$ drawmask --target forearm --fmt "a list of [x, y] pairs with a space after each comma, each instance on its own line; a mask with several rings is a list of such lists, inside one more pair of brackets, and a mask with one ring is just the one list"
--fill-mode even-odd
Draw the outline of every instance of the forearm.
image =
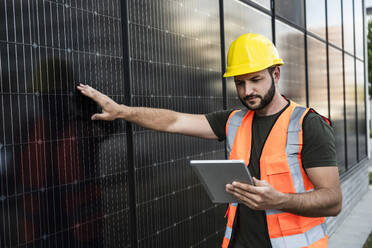
[[335, 216], [341, 211], [342, 199], [341, 193], [338, 189], [321, 188], [310, 192], [293, 194], [284, 194], [281, 210], [287, 212], [293, 213], [298, 215], [310, 217]]
[[120, 109], [118, 114], [118, 118], [121, 118], [146, 128], [155, 130], [159, 131], [163, 131], [172, 132], [171, 128], [172, 124], [176, 121], [179, 114], [177, 112], [165, 109], [150, 108], [144, 107], [131, 107], [123, 105], [120, 105]]
[[100, 120], [111, 121], [120, 118], [132, 122], [145, 128], [151, 129], [159, 131], [175, 133], [208, 139], [218, 139], [205, 116], [201, 114], [191, 114], [176, 112], [171, 110], [154, 108], [140, 107], [131, 107], [124, 105], [120, 105], [107, 96], [87, 85], [79, 84], [77, 88], [82, 94], [89, 97], [96, 102], [97, 102], [102, 109], [102, 113], [97, 113], [91, 116], [91, 120]]

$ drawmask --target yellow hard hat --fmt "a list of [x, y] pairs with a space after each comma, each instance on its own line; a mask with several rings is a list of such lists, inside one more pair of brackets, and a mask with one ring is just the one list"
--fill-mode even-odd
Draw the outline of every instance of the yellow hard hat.
[[227, 67], [223, 77], [230, 77], [259, 71], [267, 68], [274, 65], [283, 65], [284, 63], [282, 59], [280, 58], [277, 50], [271, 41], [265, 37], [258, 34], [248, 33], [240, 36], [231, 44], [228, 52], [227, 61]]

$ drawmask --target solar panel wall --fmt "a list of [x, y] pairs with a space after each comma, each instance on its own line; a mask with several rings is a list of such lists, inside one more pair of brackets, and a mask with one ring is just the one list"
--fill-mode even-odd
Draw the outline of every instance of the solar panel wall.
[[126, 152], [126, 129], [123, 122], [102, 123], [90, 121], [90, 114], [97, 110], [94, 104], [77, 94], [75, 87], [78, 82], [84, 82], [104, 91], [116, 100], [121, 101], [124, 88], [122, 62], [121, 39], [121, 16], [117, 1], [29, 1], [0, 1], [0, 11], [2, 16], [0, 46], [1, 89], [0, 102], [1, 129], [0, 184], [0, 247], [130, 247], [129, 215]]
[[275, 29], [276, 33], [276, 45], [279, 53], [285, 64], [281, 69], [281, 78], [279, 84], [279, 91], [288, 98], [306, 107], [306, 79], [305, 52], [304, 33], [294, 28], [287, 24], [277, 20]]
[[308, 91], [309, 105], [313, 108], [320, 114], [324, 116], [329, 117], [328, 108], [327, 69], [327, 63], [326, 44], [312, 37], [308, 36], [307, 39], [307, 44], [308, 52], [309, 56], [307, 57], [308, 69]]
[[321, 38], [325, 40], [326, 38], [326, 14], [325, 10], [326, 6], [326, 2], [324, 0], [318, 1], [320, 0], [306, 0], [305, 5], [306, 3], [306, 21], [307, 31], [312, 33], [315, 34]]
[[[130, 51], [131, 96], [133, 105], [171, 109], [177, 111], [198, 114], [208, 113], [222, 109], [222, 96], [219, 18], [219, 6], [217, 1], [142, 1], [134, 0], [129, 2], [130, 17], [129, 21]], [[134, 126], [133, 130], [134, 160], [134, 170], [136, 194], [135, 203], [136, 211], [138, 247], [216, 247], [220, 244], [225, 225], [223, 217], [226, 205], [215, 205], [211, 203], [201, 184], [193, 173], [189, 165], [189, 159], [223, 159], [225, 155], [223, 143], [178, 135], [157, 132]]]
[[332, 47], [329, 47], [329, 58], [333, 58], [329, 60], [329, 77], [330, 105], [330, 120], [332, 121], [335, 134], [335, 140], [337, 160], [338, 165], [340, 174], [346, 170], [345, 153], [345, 127], [344, 104], [344, 98], [343, 75], [343, 62], [342, 51]]
[[328, 33], [328, 41], [334, 45], [342, 49], [342, 18], [341, 5], [341, 1], [337, 0], [327, 0], [327, 15], [328, 27], [327, 25]]
[[357, 164], [357, 138], [356, 113], [355, 102], [356, 104], [355, 84], [355, 80], [354, 59], [349, 55], [345, 53], [344, 61], [345, 65], [345, 99], [346, 123], [347, 145], [347, 160], [349, 168]]
[[353, 14], [353, 0], [343, 0], [342, 2], [343, 16], [343, 31], [344, 35], [343, 41], [344, 39], [344, 49], [351, 54], [354, 54], [354, 36], [353, 31], [354, 33]]
[[365, 98], [364, 71], [364, 62], [357, 59], [356, 62], [356, 93], [357, 107], [358, 139], [358, 160], [360, 161], [367, 157], [366, 140], [367, 135], [366, 120], [365, 122], [366, 116]]

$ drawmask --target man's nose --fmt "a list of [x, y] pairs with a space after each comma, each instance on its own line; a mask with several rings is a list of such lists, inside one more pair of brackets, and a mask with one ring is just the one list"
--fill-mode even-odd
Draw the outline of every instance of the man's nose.
[[250, 82], [246, 81], [244, 83], [244, 92], [245, 96], [248, 96], [252, 94], [253, 92], [253, 87], [248, 83]]

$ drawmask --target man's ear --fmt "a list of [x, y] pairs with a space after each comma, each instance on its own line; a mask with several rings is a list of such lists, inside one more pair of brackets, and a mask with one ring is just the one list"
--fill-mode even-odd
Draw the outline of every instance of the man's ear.
[[275, 82], [278, 82], [280, 78], [280, 67], [278, 66], [276, 66], [273, 72], [273, 77]]

